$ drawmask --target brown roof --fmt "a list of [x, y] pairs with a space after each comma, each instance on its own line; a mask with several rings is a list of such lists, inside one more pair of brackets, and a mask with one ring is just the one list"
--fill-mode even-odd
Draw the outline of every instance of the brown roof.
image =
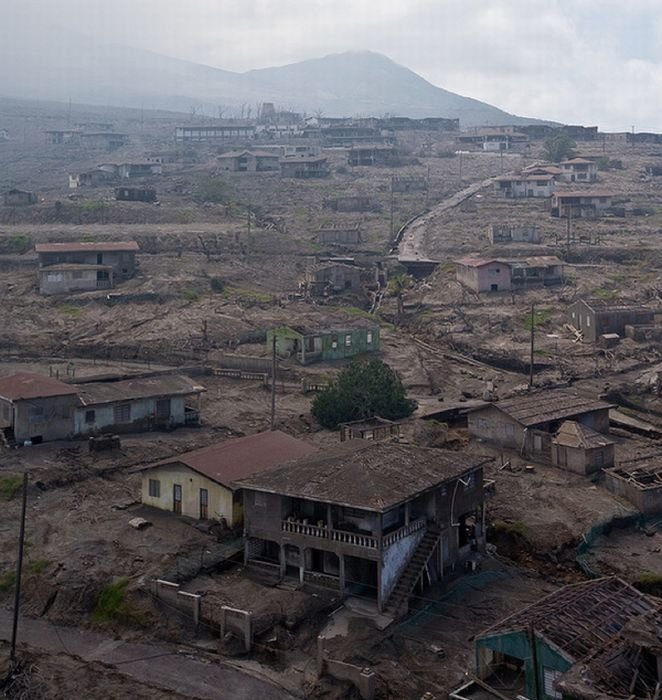
[[35, 244], [35, 250], [37, 253], [80, 252], [111, 252], [120, 251], [124, 252], [135, 251], [139, 251], [139, 246], [137, 242], [133, 241], [120, 242], [114, 241], [108, 241], [104, 242], [96, 241], [91, 242], [66, 242]]
[[381, 512], [385, 511], [447, 481], [455, 480], [489, 460], [483, 457], [473, 457], [453, 451], [394, 443], [351, 440], [338, 446], [260, 474], [256, 474], [240, 481], [237, 485], [245, 488]]
[[565, 421], [560, 427], [553, 441], [559, 445], [575, 448], [589, 449], [602, 447], [615, 444], [607, 437], [585, 426], [574, 421]]
[[558, 198], [577, 198], [575, 197], [583, 198], [606, 197], [611, 197], [615, 196], [613, 192], [596, 190], [557, 191], [553, 195]]
[[231, 439], [196, 450], [171, 457], [140, 468], [135, 471], [142, 471], [168, 465], [182, 464], [216, 482], [225, 486], [230, 486], [236, 481], [257, 473], [262, 473], [276, 468], [283, 464], [308, 455], [316, 451], [315, 447], [280, 431], [268, 431], [253, 435]]
[[77, 394], [76, 388], [52, 377], [28, 372], [20, 372], [9, 376], [0, 377], [0, 397], [13, 401], [27, 399], [44, 398]]
[[455, 260], [455, 263], [463, 266], [470, 267], [482, 267], [494, 263], [509, 264], [504, 261], [499, 259], [493, 258], [482, 258], [466, 257]]
[[184, 396], [202, 393], [206, 389], [188, 377], [181, 375], [163, 375], [159, 376], [113, 381], [83, 383], [75, 385], [76, 390], [80, 397], [82, 404], [86, 406], [130, 400], [157, 397]]
[[540, 391], [513, 397], [498, 402], [493, 405], [524, 426], [529, 427], [548, 422], [576, 416], [599, 410], [612, 409], [613, 405], [600, 400], [586, 398], [567, 390], [552, 389]]

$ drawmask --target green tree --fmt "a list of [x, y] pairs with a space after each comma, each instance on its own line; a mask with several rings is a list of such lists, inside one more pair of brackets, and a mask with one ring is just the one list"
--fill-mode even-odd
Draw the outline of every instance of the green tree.
[[393, 369], [381, 360], [356, 358], [349, 366], [342, 370], [329, 389], [316, 397], [312, 406], [312, 414], [324, 427], [333, 429], [343, 422], [365, 419], [377, 416], [393, 420], [409, 416], [416, 409], [416, 402], [407, 398], [402, 383]]
[[198, 183], [196, 194], [198, 199], [203, 202], [207, 202], [221, 204], [230, 204], [233, 193], [233, 187], [227, 180], [216, 177], [208, 176], [200, 179]]
[[572, 139], [562, 133], [545, 140], [544, 147], [543, 156], [548, 160], [552, 162], [557, 162], [574, 157], [575, 153], [576, 144]]
[[411, 276], [403, 272], [390, 277], [387, 288], [390, 295], [396, 297], [398, 317], [401, 317], [404, 313], [403, 293], [412, 286], [413, 280]]

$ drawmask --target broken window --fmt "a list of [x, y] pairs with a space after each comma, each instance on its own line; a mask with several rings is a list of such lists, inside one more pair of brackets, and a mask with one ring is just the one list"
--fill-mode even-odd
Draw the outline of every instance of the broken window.
[[254, 505], [257, 507], [266, 507], [266, 494], [262, 492], [254, 492]]
[[352, 343], [352, 338], [351, 334], [347, 334], [345, 337], [345, 345], [346, 347], [350, 347]]
[[160, 399], [156, 401], [156, 418], [169, 418], [171, 413], [171, 399]]
[[113, 411], [114, 424], [130, 423], [131, 419], [131, 405], [127, 403], [128, 404], [121, 404], [114, 406]]
[[94, 423], [96, 418], [95, 414], [95, 410], [87, 410], [85, 414], [85, 422], [88, 424]]
[[373, 339], [373, 336], [372, 331], [367, 331], [366, 338], [366, 340], [367, 344], [371, 344]]
[[556, 690], [555, 683], [558, 678], [562, 675], [562, 672], [554, 669], [543, 667], [544, 691], [545, 696], [557, 700], [561, 700], [563, 696], [562, 693]]
[[149, 496], [153, 498], [160, 498], [160, 480], [156, 479], [149, 479], [148, 490]]

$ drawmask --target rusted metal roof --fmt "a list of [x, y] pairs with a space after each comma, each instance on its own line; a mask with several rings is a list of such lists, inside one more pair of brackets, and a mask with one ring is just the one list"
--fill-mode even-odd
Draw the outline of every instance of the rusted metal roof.
[[447, 481], [453, 481], [490, 460], [484, 457], [475, 457], [452, 451], [387, 442], [352, 440], [338, 446], [240, 481], [237, 485], [243, 488], [273, 493], [380, 512], [385, 511]]
[[35, 244], [35, 251], [38, 253], [56, 253], [79, 252], [135, 252], [139, 251], [139, 246], [137, 242], [133, 241], [126, 241], [122, 242], [112, 241], [92, 241], [90, 242], [68, 242]]
[[272, 470], [286, 463], [316, 452], [315, 447], [280, 431], [268, 431], [253, 435], [231, 439], [196, 450], [178, 455], [141, 467], [134, 471], [142, 471], [156, 469], [170, 465], [182, 464], [217, 483], [233, 489], [233, 482], [251, 475]]
[[532, 427], [542, 423], [569, 418], [600, 410], [611, 409], [613, 405], [600, 400], [587, 398], [567, 390], [554, 389], [516, 396], [496, 402], [495, 407], [526, 427]]
[[86, 406], [146, 398], [180, 396], [184, 396], [203, 393], [206, 389], [188, 377], [180, 375], [165, 375], [160, 376], [113, 381], [93, 382], [74, 385], [75, 391], [79, 394], [82, 404]]
[[0, 397], [13, 401], [71, 395], [77, 393], [76, 388], [52, 377], [29, 372], [20, 372], [9, 376], [0, 377]]
[[507, 618], [478, 636], [477, 641], [515, 631], [528, 631], [532, 625], [536, 634], [545, 638], [573, 662], [580, 661], [611, 640], [632, 620], [660, 612], [659, 603], [619, 578], [607, 577], [564, 587]]

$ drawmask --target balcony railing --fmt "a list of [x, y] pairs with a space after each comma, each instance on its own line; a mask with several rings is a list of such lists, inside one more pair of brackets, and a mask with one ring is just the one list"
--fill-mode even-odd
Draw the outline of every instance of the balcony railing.
[[[378, 549], [380, 544], [379, 538], [375, 536], [344, 530], [331, 529], [325, 526], [315, 525], [293, 520], [284, 520], [282, 524], [282, 531], [304, 536], [318, 538], [349, 545], [371, 549]], [[418, 519], [386, 535], [381, 538], [381, 548], [385, 549], [400, 540], [425, 527], [425, 519]]]

